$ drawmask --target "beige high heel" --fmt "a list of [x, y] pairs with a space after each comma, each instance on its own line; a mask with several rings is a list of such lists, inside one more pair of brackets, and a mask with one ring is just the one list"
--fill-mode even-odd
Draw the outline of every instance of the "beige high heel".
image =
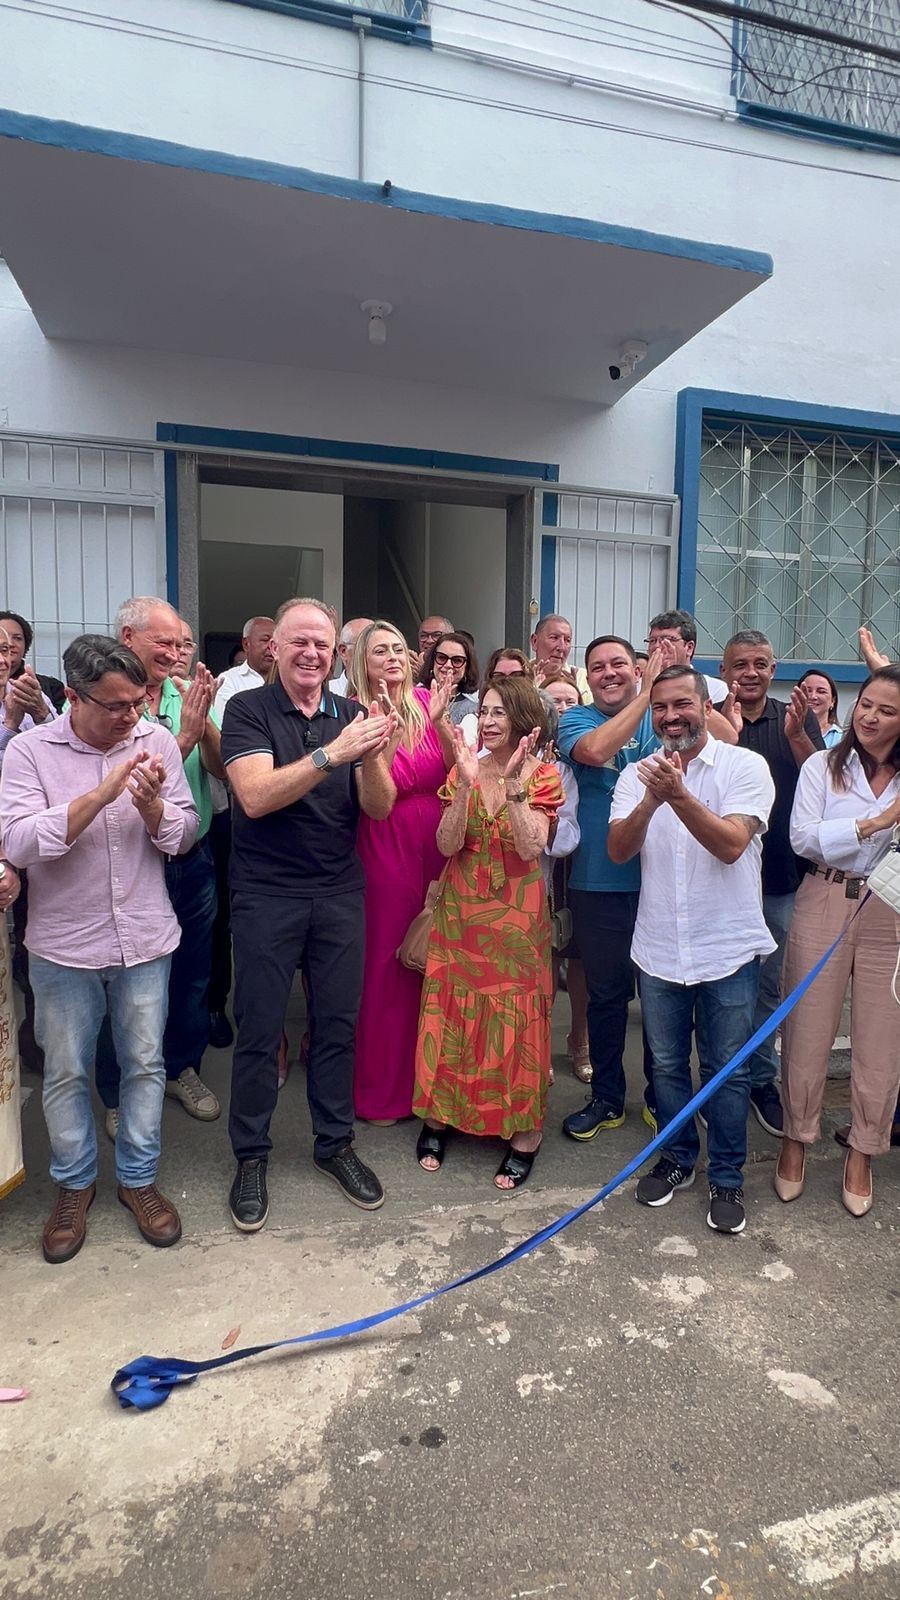
[[576, 1048], [573, 1044], [572, 1035], [568, 1035], [566, 1041], [572, 1063], [573, 1073], [581, 1083], [590, 1083], [592, 1078], [592, 1065], [590, 1055], [589, 1045], [586, 1043]]
[[847, 1211], [855, 1217], [861, 1217], [866, 1215], [873, 1206], [873, 1187], [871, 1166], [869, 1172], [869, 1190], [868, 1195], [861, 1195], [850, 1191], [846, 1184], [846, 1172], [850, 1151], [845, 1159], [842, 1183], [842, 1202]]
[[804, 1146], [801, 1176], [798, 1180], [790, 1180], [783, 1177], [780, 1173], [780, 1152], [773, 1178], [773, 1186], [777, 1195], [786, 1204], [799, 1198], [804, 1190], [806, 1172], [806, 1150]]

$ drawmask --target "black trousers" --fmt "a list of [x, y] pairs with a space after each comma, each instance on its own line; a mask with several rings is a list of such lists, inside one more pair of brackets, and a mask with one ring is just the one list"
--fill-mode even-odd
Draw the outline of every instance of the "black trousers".
[[[635, 971], [630, 955], [638, 902], [638, 892], [594, 892], [570, 889], [568, 893], [576, 942], [584, 965], [588, 997], [588, 1033], [592, 1072], [592, 1098], [603, 1101], [611, 1110], [624, 1111], [626, 1087], [623, 1060], [629, 1004], [635, 993]], [[655, 1110], [652, 1079], [652, 1057], [644, 1034], [645, 1101]]]
[[230, 895], [228, 885], [229, 860], [231, 848], [231, 808], [213, 815], [208, 835], [215, 872], [216, 896], [216, 913], [212, 933], [212, 959], [208, 999], [210, 1012], [224, 1012], [231, 989], [232, 969], [230, 913]]
[[326, 1160], [353, 1139], [353, 1079], [356, 1024], [362, 989], [364, 946], [364, 901], [362, 891], [312, 898], [268, 896], [240, 889], [231, 895], [235, 975], [234, 1014], [238, 1032], [233, 1058], [229, 1131], [235, 1156], [239, 1161], [266, 1156], [272, 1147], [268, 1129], [278, 1098], [277, 1057], [292, 981], [299, 965], [308, 984], [310, 1035], [307, 1088], [317, 1156]]

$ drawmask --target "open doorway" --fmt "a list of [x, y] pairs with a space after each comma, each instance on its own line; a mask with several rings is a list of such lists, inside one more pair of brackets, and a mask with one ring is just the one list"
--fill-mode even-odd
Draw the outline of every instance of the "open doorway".
[[383, 616], [394, 622], [413, 645], [423, 616], [444, 615], [473, 634], [480, 660], [499, 644], [524, 644], [531, 627], [531, 560], [525, 546], [530, 527], [528, 491], [511, 494], [509, 487], [478, 483], [445, 486], [422, 474], [414, 484], [401, 477], [312, 472], [267, 463], [245, 469], [210, 462], [199, 470], [198, 605], [201, 643], [211, 670], [222, 670], [230, 643], [237, 640], [246, 617], [271, 613], [291, 594], [314, 594], [334, 606], [342, 620], [358, 615]]

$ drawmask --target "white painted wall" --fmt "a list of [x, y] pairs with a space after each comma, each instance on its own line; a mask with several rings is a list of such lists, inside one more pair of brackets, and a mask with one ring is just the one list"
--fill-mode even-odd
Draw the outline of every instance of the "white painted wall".
[[[256, 544], [322, 551], [324, 579], [322, 598], [340, 612], [342, 603], [343, 547], [343, 497], [335, 495], [212, 484], [200, 484], [200, 539], [233, 544]], [[229, 624], [201, 615], [201, 624], [206, 629], [241, 628], [248, 609], [238, 594], [235, 598], [236, 612]], [[268, 604], [272, 613], [288, 594], [271, 595]]]
[[[409, 383], [138, 350], [46, 342], [8, 275], [0, 278], [0, 427], [152, 440], [160, 420], [535, 459], [557, 463], [564, 480], [621, 489], [672, 491], [676, 394], [685, 385], [777, 396], [812, 404], [891, 412], [900, 411], [900, 342], [894, 265], [900, 254], [899, 162], [894, 156], [815, 143], [735, 121], [729, 83], [730, 55], [695, 18], [628, 0], [580, 0], [581, 20], [550, 22], [535, 4], [531, 31], [487, 0], [471, 15], [436, 9], [431, 51], [369, 41], [365, 176], [428, 192], [592, 218], [772, 253], [775, 276], [668, 361], [608, 412], [573, 403], [438, 388], [422, 378]], [[78, 15], [66, 4], [0, 12], [0, 104], [12, 109], [356, 178], [356, 41], [340, 30], [211, 0], [139, 0], [79, 0]]]

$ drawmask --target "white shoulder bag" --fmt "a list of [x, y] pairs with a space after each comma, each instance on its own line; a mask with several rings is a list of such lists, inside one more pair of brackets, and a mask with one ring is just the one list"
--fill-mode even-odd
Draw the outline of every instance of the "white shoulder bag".
[[868, 888], [896, 912], [900, 914], [900, 827], [893, 829], [891, 843], [887, 851], [869, 875]]

